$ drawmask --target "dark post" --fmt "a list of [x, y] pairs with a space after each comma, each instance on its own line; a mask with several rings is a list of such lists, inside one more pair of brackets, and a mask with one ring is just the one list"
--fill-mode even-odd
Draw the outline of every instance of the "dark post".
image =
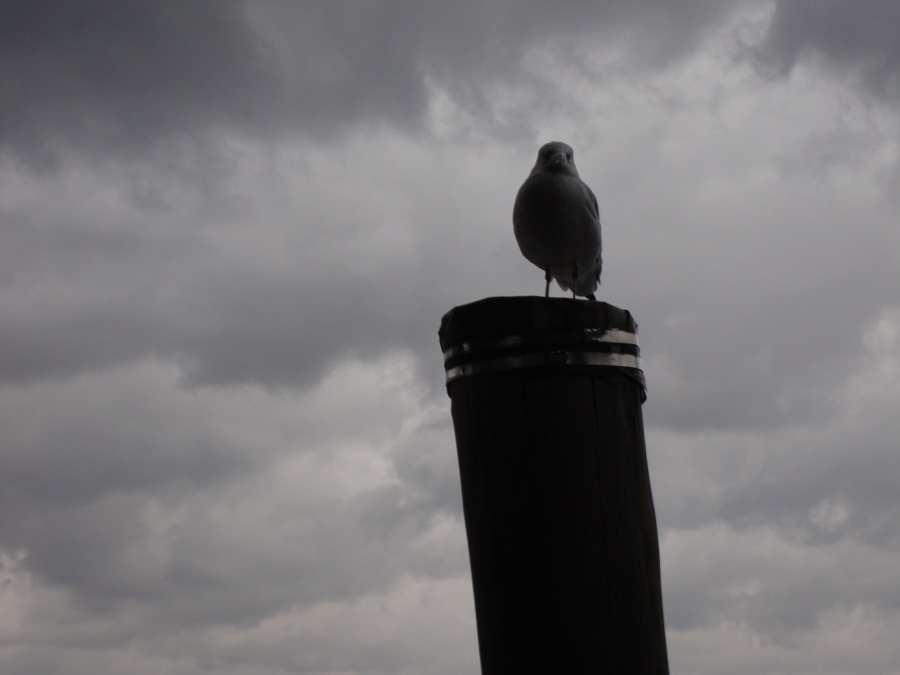
[[464, 510], [474, 590], [481, 666], [484, 674], [545, 673], [668, 674], [662, 607], [657, 529], [648, 473], [641, 407], [645, 394], [634, 321], [629, 312], [601, 302], [539, 297], [497, 297], [454, 308], [443, 317], [440, 333], [458, 452]]

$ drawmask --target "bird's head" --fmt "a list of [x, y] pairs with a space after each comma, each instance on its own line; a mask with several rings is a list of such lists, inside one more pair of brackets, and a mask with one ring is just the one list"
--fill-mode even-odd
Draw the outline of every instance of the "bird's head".
[[540, 148], [536, 162], [532, 170], [532, 174], [539, 171], [544, 171], [569, 175], [578, 176], [578, 172], [574, 163], [574, 152], [571, 146], [565, 143], [557, 141], [553, 141], [545, 144]]

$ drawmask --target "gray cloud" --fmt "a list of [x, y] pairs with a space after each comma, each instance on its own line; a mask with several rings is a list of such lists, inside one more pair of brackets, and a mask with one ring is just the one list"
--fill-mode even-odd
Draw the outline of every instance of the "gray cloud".
[[[688, 54], [705, 30], [728, 13], [728, 4], [700, 1], [676, 7], [662, 3], [652, 8], [637, 8], [627, 2], [574, 4], [552, 11], [543, 4], [383, 5], [350, 2], [321, 4], [209, 2], [191, 3], [89, 2], [76, 7], [64, 4], [7, 3], [2, 11], [4, 78], [0, 143], [37, 166], [54, 162], [62, 146], [98, 151], [129, 148], [140, 155], [164, 138], [178, 142], [207, 137], [215, 129], [227, 128], [256, 135], [292, 129], [319, 139], [332, 137], [351, 125], [388, 124], [410, 132], [421, 131], [432, 82], [451, 91], [455, 99], [481, 117], [491, 117], [485, 102], [485, 88], [526, 78], [546, 86], [549, 101], [556, 95], [552, 81], [527, 71], [528, 51], [542, 48], [571, 54], [586, 46], [607, 43], [649, 67], [661, 67]], [[636, 50], [638, 40], [652, 48]]]
[[181, 135], [248, 117], [253, 109], [252, 101], [265, 98], [267, 84], [239, 4], [232, 2], [183, 4], [167, 2], [148, 5], [97, 1], [72, 6], [65, 3], [9, 3], [3, 7], [3, 58], [6, 63], [2, 99], [4, 143], [30, 159], [53, 157], [59, 143], [101, 149], [127, 143], [145, 146], [162, 134]]
[[897, 26], [900, 19], [900, 8], [889, 0], [881, 0], [863, 5], [846, 0], [828, 0], [823, 2], [797, 1], [779, 2], [764, 40], [755, 52], [760, 64], [780, 75], [787, 75], [803, 60], [817, 61], [852, 78], [868, 93], [878, 98], [895, 100], [900, 93], [900, 47], [897, 40]]

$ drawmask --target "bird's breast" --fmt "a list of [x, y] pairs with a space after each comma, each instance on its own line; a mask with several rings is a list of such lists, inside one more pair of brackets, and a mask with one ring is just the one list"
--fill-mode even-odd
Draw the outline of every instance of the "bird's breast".
[[599, 225], [588, 207], [583, 188], [579, 179], [565, 176], [552, 176], [553, 180], [548, 180], [542, 176], [535, 176], [525, 182], [516, 198], [513, 216], [515, 234], [523, 255], [538, 266], [560, 266], [571, 265], [580, 260], [590, 260], [598, 255], [600, 242]]

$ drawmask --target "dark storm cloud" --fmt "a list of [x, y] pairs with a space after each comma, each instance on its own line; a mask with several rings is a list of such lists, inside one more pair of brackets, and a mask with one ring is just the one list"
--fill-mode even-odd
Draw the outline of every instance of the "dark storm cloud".
[[[256, 135], [292, 128], [324, 139], [351, 123], [388, 123], [407, 130], [419, 129], [429, 100], [429, 80], [449, 89], [461, 104], [484, 111], [483, 87], [530, 78], [524, 56], [536, 46], [571, 54], [584, 44], [607, 44], [638, 62], [657, 68], [690, 52], [699, 36], [730, 9], [727, 3], [702, 1], [646, 5], [627, 2], [550, 5], [543, 3], [342, 3], [133, 2], [32, 3], [7, 1], [0, 10], [0, 142], [34, 164], [52, 160], [61, 145], [97, 150], [133, 146], [144, 149], [160, 138], [196, 138], [223, 126]], [[543, 82], [551, 101], [554, 88], [549, 80]]]
[[[434, 327], [417, 312], [422, 289], [409, 281], [423, 273], [415, 257], [390, 254], [396, 243], [384, 242], [390, 264], [360, 265], [373, 252], [368, 240], [391, 236], [366, 233], [368, 219], [355, 204], [342, 211], [308, 213], [300, 224], [292, 214], [284, 225], [261, 222], [255, 208], [245, 209], [229, 193], [235, 182], [227, 177], [209, 191], [179, 168], [173, 178], [165, 168], [138, 171], [144, 191], [165, 193], [164, 203], [147, 205], [142, 197], [133, 195], [130, 164], [95, 172], [65, 163], [55, 175], [27, 185], [41, 196], [22, 206], [14, 195], [1, 204], [0, 290], [4, 291], [4, 348], [0, 354], [0, 379], [20, 383], [108, 368], [153, 356], [178, 362], [188, 383], [203, 384], [251, 381], [274, 385], [301, 385], [320, 376], [333, 362], [349, 352], [367, 359], [395, 347], [398, 333], [417, 345], [432, 344]], [[230, 251], [216, 250], [228, 237], [236, 238]], [[289, 213], [296, 205], [290, 202], [280, 205]], [[332, 198], [344, 200], [339, 185]], [[319, 182], [308, 189], [322, 195]]]
[[38, 160], [54, 150], [59, 142], [94, 148], [113, 147], [125, 143], [142, 144], [164, 134], [181, 134], [249, 117], [258, 101], [266, 95], [266, 82], [239, 4], [233, 2], [157, 3], [101, 1], [83, 2], [5, 3], [0, 11], [0, 53], [3, 85], [0, 100], [2, 141], [23, 156]]
[[[397, 438], [389, 437], [389, 450], [409, 485], [367, 476], [355, 463], [368, 457], [353, 447], [381, 443], [394, 432], [412, 399], [406, 378], [380, 374], [361, 383], [357, 366], [335, 376], [313, 395], [273, 397], [248, 389], [184, 391], [172, 388], [174, 368], [150, 364], [137, 368], [77, 377], [72, 383], [41, 382], [27, 389], [0, 391], [0, 419], [5, 449], [0, 532], [4, 551], [27, 551], [27, 567], [42, 583], [69, 590], [79, 612], [100, 620], [139, 605], [142, 639], [153, 641], [196, 630], [249, 629], [270, 616], [321, 603], [335, 607], [384, 592], [396, 581], [399, 566], [422, 577], [458, 578], [467, 572], [454, 456], [447, 452], [448, 420], [431, 414]], [[266, 430], [255, 427], [264, 418]]]
[[828, 66], [854, 78], [865, 91], [878, 98], [896, 100], [900, 94], [900, 6], [892, 0], [875, 0], [863, 3], [846, 0], [786, 0], [778, 3], [765, 39], [754, 52], [759, 63], [773, 72], [782, 75], [788, 75], [798, 63], [808, 59], [821, 62]]

